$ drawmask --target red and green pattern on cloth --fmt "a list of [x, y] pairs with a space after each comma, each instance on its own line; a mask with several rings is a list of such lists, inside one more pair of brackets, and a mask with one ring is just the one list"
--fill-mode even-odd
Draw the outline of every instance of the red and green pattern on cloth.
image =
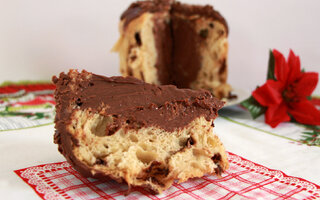
[[134, 188], [131, 194], [125, 197], [128, 187], [124, 184], [120, 184], [112, 180], [102, 181], [90, 178], [84, 178], [66, 162], [52, 163], [16, 170], [15, 173], [24, 181], [43, 199], [48, 199], [52, 200], [57, 199], [129, 199], [133, 200], [142, 199], [156, 199], [160, 200], [179, 199], [195, 199], [199, 200], [212, 199], [288, 199], [296, 200], [301, 199], [320, 199], [320, 186], [317, 185], [301, 178], [289, 176], [278, 170], [273, 170], [248, 160], [237, 155], [229, 152], [228, 157], [230, 164], [230, 168], [219, 178], [213, 176], [207, 175], [201, 178], [196, 178], [180, 184], [176, 183], [161, 195], [153, 195], [140, 188]]
[[53, 123], [54, 115], [54, 109], [55, 103], [53, 95], [55, 86], [49, 82], [23, 82], [15, 83], [12, 82], [8, 83], [3, 83], [0, 87], [0, 131], [11, 130], [26, 128], [44, 125]]

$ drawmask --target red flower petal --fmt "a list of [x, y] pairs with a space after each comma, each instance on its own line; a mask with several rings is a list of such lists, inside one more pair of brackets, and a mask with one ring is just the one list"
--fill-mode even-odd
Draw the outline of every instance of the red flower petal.
[[271, 126], [273, 128], [275, 128], [279, 123], [283, 122], [290, 121], [290, 117], [287, 113], [287, 109], [288, 109], [285, 103], [283, 101], [281, 104], [269, 107], [268, 108], [265, 114], [265, 122]]
[[316, 106], [320, 106], [320, 97], [312, 97], [311, 102], [312, 104]]
[[310, 101], [306, 100], [303, 101], [291, 103], [290, 104], [289, 112], [297, 122], [304, 124], [313, 125], [320, 125], [320, 111], [316, 109], [316, 108]]
[[290, 70], [289, 69], [288, 64], [287, 64], [284, 56], [278, 51], [274, 49], [273, 52], [273, 53], [275, 60], [275, 76], [277, 80], [282, 82], [285, 83], [287, 82], [288, 74]]
[[300, 63], [300, 59], [298, 55], [297, 57], [291, 49], [289, 55], [288, 60], [288, 64], [290, 71], [288, 76], [288, 80], [287, 81], [289, 85], [291, 83], [300, 77], [301, 73]]
[[315, 88], [316, 88], [318, 81], [318, 73], [312, 72], [305, 72], [307, 73], [302, 73], [302, 75], [300, 79], [293, 85], [295, 93], [297, 94], [297, 96], [304, 98], [311, 95]]
[[284, 85], [281, 82], [272, 80], [267, 80], [267, 82], [265, 84], [253, 91], [252, 96], [263, 106], [267, 106], [280, 104], [282, 100], [282, 93]]

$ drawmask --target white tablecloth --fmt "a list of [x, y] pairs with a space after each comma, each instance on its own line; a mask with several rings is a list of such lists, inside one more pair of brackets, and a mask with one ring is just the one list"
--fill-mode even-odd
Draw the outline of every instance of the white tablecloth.
[[[296, 176], [320, 185], [320, 147], [304, 145], [272, 134], [290, 134], [288, 137], [295, 138], [294, 134], [299, 135], [302, 133], [293, 133], [301, 130], [291, 123], [283, 123], [276, 129], [272, 129], [268, 130], [269, 127], [263, 123], [262, 119], [254, 121], [248, 117], [248, 113], [238, 108], [230, 109], [226, 108], [221, 113], [221, 117], [216, 119], [214, 129], [221, 139], [228, 151], [239, 155], [254, 162], [264, 165], [269, 168], [280, 170], [291, 176]], [[35, 199], [40, 197], [12, 171], [41, 164], [64, 161], [64, 157], [58, 152], [57, 147], [53, 142], [54, 124], [43, 126], [18, 130], [4, 131], [0, 132], [0, 158], [1, 162], [0, 173], [0, 196], [6, 199]]]

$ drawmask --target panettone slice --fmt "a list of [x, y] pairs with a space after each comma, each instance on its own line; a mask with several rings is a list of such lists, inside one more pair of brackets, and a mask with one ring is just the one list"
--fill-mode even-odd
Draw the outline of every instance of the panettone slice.
[[72, 69], [68, 74], [61, 73], [59, 77], [52, 77], [56, 86], [55, 97], [56, 101], [55, 136], [55, 142], [58, 146], [59, 151], [63, 154], [69, 163], [84, 176], [102, 179], [111, 178], [119, 182], [124, 182], [131, 186], [143, 187], [154, 193], [159, 193], [171, 186], [174, 180], [182, 182], [194, 177], [201, 177], [206, 174], [219, 175], [228, 168], [228, 163], [225, 150], [219, 139], [213, 132], [213, 122], [217, 115], [218, 110], [223, 106], [223, 102], [213, 97], [211, 93], [203, 90], [197, 91], [186, 89], [178, 89], [174, 86], [159, 86], [147, 83], [131, 77], [104, 77], [83, 71], [80, 73]]

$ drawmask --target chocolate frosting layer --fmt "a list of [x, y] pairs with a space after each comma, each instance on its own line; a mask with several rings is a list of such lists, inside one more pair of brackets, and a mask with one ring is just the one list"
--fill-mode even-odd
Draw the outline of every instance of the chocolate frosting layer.
[[184, 15], [185, 16], [199, 15], [201, 17], [211, 18], [212, 20], [216, 20], [223, 24], [225, 27], [228, 34], [229, 28], [228, 30], [228, 25], [224, 17], [217, 11], [211, 6], [209, 5], [201, 6], [203, 5], [194, 5], [186, 4], [178, 2], [176, 2], [172, 4], [171, 12], [174, 13], [179, 13]]
[[[75, 106], [75, 109], [89, 109], [95, 113], [99, 113], [106, 116], [112, 115], [115, 121], [114, 127], [119, 128], [126, 125], [132, 128], [136, 128], [154, 126], [161, 128], [167, 131], [172, 131], [178, 128], [183, 128], [193, 120], [198, 117], [203, 116], [209, 121], [215, 118], [219, 109], [223, 106], [223, 102], [213, 97], [210, 92], [203, 90], [198, 91], [187, 89], [178, 89], [174, 86], [158, 86], [145, 83], [132, 77], [105, 77], [85, 72], [79, 73], [75, 71], [71, 71], [68, 75], [62, 73], [59, 78], [54, 77], [53, 80], [57, 87], [55, 95], [57, 102], [56, 113], [56, 122], [71, 123], [71, 107]], [[77, 78], [72, 79], [72, 76]], [[114, 131], [109, 133], [111, 135]]]
[[126, 11], [122, 13], [121, 17], [119, 18], [122, 20], [124, 20], [124, 27], [126, 27], [130, 22], [143, 14], [143, 13], [148, 12], [154, 13], [157, 12], [168, 12], [170, 9], [170, 4], [174, 1], [172, 0], [149, 0], [145, 1], [140, 1], [132, 3]]
[[131, 21], [140, 16], [144, 13], [147, 12], [153, 13], [158, 12], [173, 12], [178, 12], [188, 16], [195, 15], [199, 15], [204, 17], [211, 18], [214, 20], [220, 21], [226, 28], [228, 33], [228, 26], [226, 21], [221, 14], [217, 11], [210, 5], [203, 6], [199, 5], [193, 5], [183, 4], [179, 2], [172, 0], [147, 0], [145, 1], [138, 1], [131, 4], [122, 14], [120, 18], [121, 20], [125, 20], [124, 26], [126, 27]]

